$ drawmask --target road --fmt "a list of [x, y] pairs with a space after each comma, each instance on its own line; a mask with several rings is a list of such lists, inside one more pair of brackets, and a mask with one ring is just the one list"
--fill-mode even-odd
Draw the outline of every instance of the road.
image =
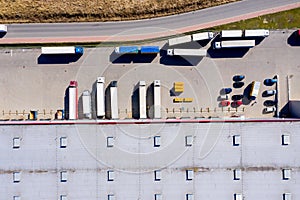
[[243, 1], [237, 2], [192, 12], [178, 15], [135, 21], [113, 22], [78, 23], [37, 24], [14, 24], [8, 25], [8, 33], [0, 41], [0, 43], [16, 43], [45, 42], [69, 42], [80, 41], [84, 42], [93, 41], [107, 41], [130, 40], [143, 39], [169, 35], [211, 27], [217, 25], [249, 18], [265, 14], [293, 8], [300, 7], [300, 0], [274, 0], [270, 1], [260, 0], [245, 0]]

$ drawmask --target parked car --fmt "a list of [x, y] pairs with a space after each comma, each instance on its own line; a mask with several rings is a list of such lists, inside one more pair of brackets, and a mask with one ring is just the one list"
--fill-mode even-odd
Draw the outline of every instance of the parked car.
[[234, 82], [233, 85], [234, 88], [240, 88], [244, 86], [244, 82]]
[[220, 96], [220, 100], [228, 100], [229, 99], [229, 95], [225, 94], [221, 95]]
[[236, 75], [233, 77], [233, 81], [238, 82], [238, 81], [242, 81], [245, 77], [244, 75]]
[[265, 110], [266, 114], [267, 113], [275, 112], [276, 111], [276, 107], [266, 107]]
[[271, 106], [275, 106], [277, 102], [272, 100], [266, 100], [264, 103], [264, 105], [268, 107]]
[[230, 105], [230, 101], [223, 100], [222, 102], [221, 100], [221, 104], [220, 102], [221, 106], [226, 107], [224, 106], [229, 106]]
[[226, 94], [228, 94], [232, 92], [232, 89], [230, 88], [224, 88], [225, 95]]
[[240, 100], [232, 102], [232, 106], [235, 107], [237, 107], [243, 105], [243, 102]]
[[265, 78], [264, 83], [266, 86], [271, 86], [276, 83], [277, 83], [277, 79], [266, 79]]
[[232, 98], [233, 101], [237, 101], [242, 99], [243, 97], [243, 95], [233, 95]]
[[272, 96], [270, 95], [274, 95], [278, 92], [275, 90], [267, 90], [265, 91], [266, 95]]

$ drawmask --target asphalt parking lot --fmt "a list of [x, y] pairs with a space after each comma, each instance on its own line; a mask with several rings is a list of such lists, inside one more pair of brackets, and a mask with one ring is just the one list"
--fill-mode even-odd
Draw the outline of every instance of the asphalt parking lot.
[[[210, 44], [205, 44], [210, 56], [203, 58], [193, 58], [189, 57], [179, 58], [166, 56], [164, 50], [168, 48], [165, 42], [156, 43], [152, 45], [160, 45], [163, 49], [158, 56], [119, 56], [114, 54], [112, 47], [90, 49], [86, 48], [84, 55], [77, 60], [63, 58], [49, 59], [41, 57], [41, 49], [0, 49], [1, 69], [0, 79], [2, 84], [0, 90], [2, 94], [0, 108], [2, 119], [15, 119], [22, 118], [24, 113], [28, 113], [30, 109], [39, 109], [39, 118], [52, 118], [56, 110], [64, 107], [64, 96], [70, 80], [78, 80], [79, 97], [85, 89], [95, 91], [95, 81], [98, 76], [105, 76], [107, 85], [113, 80], [117, 80], [119, 90], [118, 95], [120, 118], [132, 118], [136, 108], [136, 103], [134, 95], [139, 80], [145, 80], [148, 88], [154, 80], [161, 80], [162, 88], [162, 118], [185, 117], [217, 117], [244, 116], [248, 118], [257, 118], [274, 117], [275, 113], [264, 113], [265, 101], [274, 100], [275, 96], [263, 97], [263, 91], [276, 89], [276, 84], [272, 86], [264, 86], [263, 81], [268, 78], [273, 78], [276, 74], [278, 78], [278, 111], [285, 107], [288, 101], [288, 91], [287, 76], [299, 76], [299, 61], [300, 46], [289, 43], [293, 30], [285, 31], [271, 31], [269, 36], [262, 41], [255, 47], [246, 51], [236, 51], [218, 52], [210, 48]], [[258, 97], [254, 102], [243, 98], [243, 105], [237, 107], [229, 105], [224, 107], [220, 106], [220, 91], [224, 88], [232, 88], [229, 98], [230, 104], [232, 95], [247, 94], [247, 89], [252, 81], [260, 81], [261, 85]], [[184, 91], [176, 96], [172, 91], [174, 82], [184, 82]], [[233, 76], [239, 74], [244, 76], [243, 85], [234, 85]], [[185, 98], [193, 98], [193, 102], [181, 103], [173, 103], [174, 97]], [[188, 44], [187, 48], [199, 48], [204, 44], [196, 43]], [[294, 89], [290, 91], [295, 99], [300, 96], [298, 91]]]

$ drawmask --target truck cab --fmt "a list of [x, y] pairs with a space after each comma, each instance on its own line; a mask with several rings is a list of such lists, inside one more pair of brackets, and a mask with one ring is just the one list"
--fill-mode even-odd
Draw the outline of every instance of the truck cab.
[[84, 52], [83, 47], [75, 46], [75, 54], [83, 54]]
[[7, 25], [0, 24], [0, 33], [7, 33]]
[[220, 49], [221, 47], [221, 42], [215, 42], [213, 47], [215, 48], [213, 49]]
[[70, 81], [69, 87], [77, 87], [78, 85], [77, 81]]

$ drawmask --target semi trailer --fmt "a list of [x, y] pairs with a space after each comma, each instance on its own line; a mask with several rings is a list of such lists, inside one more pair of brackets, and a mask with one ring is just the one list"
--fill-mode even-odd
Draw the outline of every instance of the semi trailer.
[[68, 100], [69, 103], [68, 108], [68, 119], [70, 120], [74, 120], [78, 119], [78, 85], [77, 81], [70, 81], [69, 87], [68, 90], [69, 95], [68, 96], [69, 99]]
[[185, 35], [187, 36], [178, 37], [169, 39], [168, 42], [169, 46], [177, 45], [180, 44], [187, 43], [192, 41], [191, 35]]
[[220, 34], [220, 37], [223, 38], [230, 38], [239, 37], [243, 37], [243, 31], [241, 30], [222, 30]]
[[153, 104], [154, 108], [154, 118], [156, 119], [160, 119], [161, 117], [161, 85], [160, 80], [155, 80], [153, 84], [154, 86], [154, 106]]
[[212, 39], [214, 35], [213, 32], [203, 32], [201, 33], [197, 33], [192, 35], [192, 40], [195, 41], [208, 40]]
[[139, 84], [139, 117], [140, 119], [144, 119], [147, 118], [146, 113], [146, 85], [145, 81], [140, 81]]
[[215, 49], [230, 48], [250, 48], [255, 46], [255, 40], [232, 40], [228, 41], [222, 41], [216, 42], [214, 43], [214, 47]]
[[43, 47], [41, 48], [42, 54], [75, 54], [82, 55], [84, 51], [82, 47], [78, 46], [65, 46], [63, 47]]
[[156, 54], [160, 52], [160, 50], [159, 46], [141, 46], [140, 51], [141, 54]]
[[85, 90], [84, 92], [83, 90], [82, 97], [82, 102], [83, 112], [84, 118], [91, 119], [91, 95], [89, 90]]
[[103, 118], [105, 115], [105, 95], [104, 91], [105, 77], [99, 77], [97, 78], [96, 95], [96, 101], [97, 117], [99, 118]]
[[205, 49], [168, 49], [167, 51], [167, 55], [172, 56], [200, 56], [205, 57], [207, 54], [207, 50]]
[[269, 36], [269, 30], [263, 29], [256, 29], [254, 30], [245, 30], [244, 32], [244, 36], [247, 37], [265, 37]]
[[139, 47], [137, 46], [119, 46], [121, 47], [116, 47], [115, 49], [115, 53], [118, 54], [138, 54], [139, 50]]
[[118, 103], [118, 96], [117, 81], [112, 81], [110, 85], [110, 114], [110, 118], [113, 119], [117, 119], [119, 118]]

